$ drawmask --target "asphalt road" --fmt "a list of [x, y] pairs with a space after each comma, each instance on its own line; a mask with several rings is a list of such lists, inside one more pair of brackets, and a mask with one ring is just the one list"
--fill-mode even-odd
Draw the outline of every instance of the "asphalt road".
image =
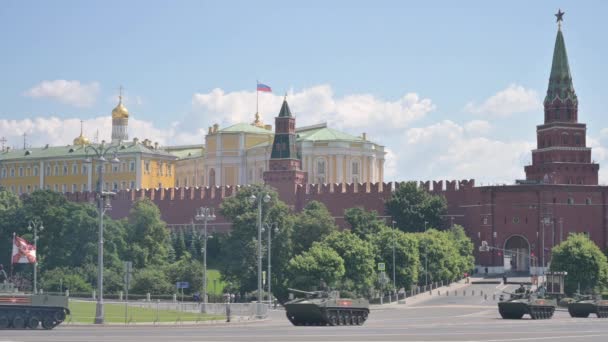
[[[567, 312], [559, 310], [551, 320], [533, 320], [526, 318], [519, 320], [502, 320], [498, 314], [495, 302], [482, 300], [479, 296], [438, 296], [413, 305], [392, 305], [373, 310], [368, 321], [363, 326], [313, 327], [294, 327], [286, 319], [282, 311], [271, 312], [270, 320], [257, 323], [212, 326], [206, 325], [156, 326], [116, 326], [106, 327], [84, 326], [61, 326], [51, 331], [36, 330], [2, 331], [0, 341], [110, 341], [114, 342], [129, 341], [145, 342], [166, 341], [335, 341], [547, 341], [605, 341], [608, 334], [608, 319], [586, 318], [570, 318]], [[501, 291], [494, 285], [473, 285], [466, 287], [467, 291]]]

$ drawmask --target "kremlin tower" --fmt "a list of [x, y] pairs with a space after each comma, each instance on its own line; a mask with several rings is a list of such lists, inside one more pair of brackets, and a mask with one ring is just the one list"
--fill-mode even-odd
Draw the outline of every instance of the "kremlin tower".
[[526, 180], [546, 184], [570, 184], [597, 185], [599, 165], [591, 161], [591, 148], [586, 146], [586, 124], [578, 122], [578, 99], [573, 86], [563, 34], [561, 28], [564, 13], [559, 11], [557, 15], [558, 28], [548, 88], [544, 103], [544, 124], [537, 125], [537, 148], [532, 151], [532, 165], [525, 166]]

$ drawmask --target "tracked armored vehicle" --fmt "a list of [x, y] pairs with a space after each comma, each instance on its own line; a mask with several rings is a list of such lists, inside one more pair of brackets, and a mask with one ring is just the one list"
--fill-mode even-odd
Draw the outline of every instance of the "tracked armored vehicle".
[[499, 313], [503, 319], [521, 319], [526, 313], [533, 319], [551, 319], [558, 304], [555, 299], [551, 299], [543, 298], [536, 293], [525, 290], [518, 290], [516, 293], [510, 294], [510, 299], [506, 300], [502, 300], [498, 303]]
[[568, 311], [571, 317], [582, 318], [586, 318], [592, 313], [596, 314], [597, 318], [608, 318], [608, 300], [603, 300], [600, 298], [595, 298], [595, 299], [591, 296], [579, 296], [576, 301], [572, 302], [568, 304]]
[[287, 318], [293, 325], [300, 326], [325, 326], [348, 325], [362, 325], [368, 317], [369, 311], [369, 302], [365, 299], [349, 299], [339, 298], [333, 293], [322, 291], [318, 291], [310, 292], [292, 289], [289, 289], [289, 291], [303, 298], [297, 298], [284, 304]]
[[70, 312], [68, 308], [68, 297], [42, 294], [27, 294], [19, 293], [12, 283], [0, 283], [0, 329], [35, 329], [40, 326], [45, 329], [52, 329], [63, 322]]

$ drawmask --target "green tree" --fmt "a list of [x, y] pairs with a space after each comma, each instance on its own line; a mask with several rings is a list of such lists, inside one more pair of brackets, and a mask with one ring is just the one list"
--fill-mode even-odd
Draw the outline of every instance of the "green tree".
[[471, 239], [467, 236], [463, 226], [455, 225], [446, 231], [450, 240], [451, 240], [458, 252], [459, 257], [458, 262], [458, 269], [462, 275], [466, 272], [468, 273], [475, 268], [475, 262], [473, 253], [474, 245]]
[[[262, 201], [262, 225], [277, 223], [278, 232], [273, 232], [272, 245], [273, 251], [272, 255], [273, 293], [286, 295], [284, 268], [293, 255], [292, 241], [293, 219], [289, 208], [279, 200], [275, 191], [262, 185], [255, 185], [243, 189], [233, 196], [225, 200], [220, 207], [221, 213], [226, 219], [232, 222], [232, 229], [230, 233], [221, 237], [220, 268], [223, 280], [231, 284], [241, 292], [249, 292], [257, 289], [257, 249], [258, 245], [257, 210], [257, 202], [252, 203], [248, 200], [253, 195], [267, 194], [271, 197], [269, 202]], [[262, 256], [267, 257], [267, 230], [262, 235]]]
[[372, 289], [375, 278], [374, 265], [375, 265], [374, 248], [370, 242], [361, 239], [354, 234], [348, 231], [342, 232], [334, 232], [325, 238], [322, 242], [322, 244], [336, 251], [344, 261], [345, 271], [344, 280], [340, 290], [348, 290], [361, 295], [368, 295]]
[[441, 216], [445, 214], [447, 209], [447, 203], [445, 197], [438, 195], [434, 195], [417, 186], [416, 182], [403, 182], [392, 195], [390, 199], [386, 202], [386, 207], [387, 211], [397, 223], [398, 228], [406, 232], [419, 232], [424, 230], [426, 221], [428, 227], [442, 227], [442, 220]]
[[169, 237], [166, 225], [161, 219], [159, 209], [149, 198], [136, 201], [130, 212], [128, 220], [129, 230], [128, 238], [130, 250], [131, 259], [135, 268], [142, 268], [152, 265], [162, 265], [166, 263], [168, 252], [166, 246]]
[[372, 235], [378, 233], [384, 225], [384, 221], [378, 217], [377, 211], [366, 211], [365, 209], [358, 207], [350, 208], [345, 210], [345, 217], [346, 222], [350, 225], [352, 232], [361, 238], [364, 238], [368, 235]]
[[14, 210], [20, 207], [21, 206], [21, 202], [18, 196], [17, 196], [11, 192], [6, 190], [5, 188], [0, 187], [0, 212], [12, 210]]
[[391, 280], [390, 284], [392, 288], [393, 262], [392, 264], [393, 250], [393, 243], [395, 247], [395, 275], [397, 287], [409, 290], [410, 286], [417, 283], [419, 276], [420, 259], [419, 254], [419, 246], [418, 239], [412, 234], [406, 233], [386, 226], [382, 226], [377, 234], [370, 237], [370, 240], [374, 247], [375, 253], [375, 263], [385, 263], [386, 267], [386, 274]]
[[429, 283], [441, 280], [448, 281], [452, 281], [458, 278], [465, 271], [460, 268], [462, 264], [457, 246], [447, 232], [439, 231], [434, 229], [430, 229], [425, 233], [418, 233], [420, 262], [421, 262], [419, 283], [425, 284], [427, 280], [427, 273]]
[[294, 225], [293, 248], [296, 255], [308, 250], [312, 246], [314, 242], [319, 241], [337, 230], [334, 219], [323, 203], [316, 201], [310, 201], [304, 208], [301, 213], [297, 214]]
[[602, 252], [599, 247], [584, 234], [572, 234], [566, 240], [552, 249], [551, 271], [565, 271], [568, 273], [565, 279], [565, 289], [566, 293], [571, 294], [577, 291], [580, 285], [581, 292], [586, 293], [594, 291], [602, 291], [608, 284], [608, 262], [606, 257]]
[[141, 294], [150, 293], [154, 295], [168, 294], [173, 292], [174, 286], [170, 283], [166, 274], [161, 269], [154, 267], [150, 267], [135, 271], [133, 278], [131, 292]]
[[191, 258], [190, 254], [186, 253], [180, 260], [172, 264], [163, 266], [163, 269], [170, 284], [174, 284], [177, 282], [189, 282], [190, 286], [188, 289], [184, 289], [184, 293], [190, 294], [202, 290], [203, 272], [203, 267], [201, 263], [196, 260]]
[[332, 249], [317, 242], [307, 251], [291, 259], [288, 265], [287, 270], [289, 277], [289, 283], [292, 287], [307, 290], [320, 288], [322, 281], [326, 283], [329, 287], [334, 287], [340, 279], [341, 280], [345, 273], [344, 261], [337, 252]]
[[56, 292], [68, 290], [72, 293], [91, 293], [93, 289], [91, 285], [87, 282], [81, 274], [81, 268], [58, 267], [54, 269], [46, 271], [41, 274], [40, 284], [40, 288], [48, 292]]

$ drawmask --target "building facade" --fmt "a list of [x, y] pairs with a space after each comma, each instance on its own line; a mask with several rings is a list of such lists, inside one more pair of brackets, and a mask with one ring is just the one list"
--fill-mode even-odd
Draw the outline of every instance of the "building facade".
[[[368, 140], [365, 133], [360, 136], [355, 136], [333, 129], [323, 123], [311, 126], [295, 128], [295, 142], [296, 154], [301, 162], [302, 169], [308, 172], [309, 182], [317, 184], [332, 183], [343, 183], [383, 182], [384, 178], [384, 167], [385, 155], [384, 146]], [[202, 181], [195, 185], [210, 186], [258, 184], [264, 182], [263, 174], [269, 170], [275, 132], [271, 131], [272, 125], [255, 124], [255, 120], [253, 124], [241, 123], [220, 129], [218, 124], [210, 127], [205, 139], [205, 153], [200, 156], [196, 164], [204, 169], [204, 174], [198, 178]], [[186, 174], [191, 173], [191, 166], [182, 166], [179, 162], [176, 173], [178, 179], [187, 178]], [[166, 148], [171, 151], [172, 147]]]
[[[61, 146], [49, 146], [19, 150], [6, 149], [0, 153], [0, 185], [15, 194], [27, 194], [39, 189], [43, 189], [66, 193], [85, 192], [95, 190], [99, 173], [100, 165], [89, 146], [99, 147], [100, 144], [93, 144], [84, 136], [81, 127], [81, 134], [73, 140], [73, 145]], [[128, 111], [120, 98], [118, 106], [112, 110], [112, 140], [119, 163], [104, 163], [104, 190], [117, 190], [163, 187], [171, 187], [175, 185], [174, 180], [176, 156], [160, 148], [147, 139], [141, 142], [136, 138], [127, 142]]]
[[[525, 167], [526, 179], [507, 186], [475, 186], [474, 180], [419, 182], [420, 187], [435, 194], [445, 196], [448, 206], [443, 228], [455, 224], [462, 225], [474, 243], [477, 269], [481, 272], [501, 273], [507, 271], [541, 273], [550, 265], [552, 248], [573, 233], [585, 233], [602, 249], [608, 248], [608, 187], [598, 185], [597, 176], [599, 165], [592, 162], [590, 148], [586, 146], [585, 137], [586, 126], [578, 121], [578, 104], [568, 63], [563, 34], [560, 26], [557, 33], [547, 94], [544, 104], [544, 123], [537, 127], [538, 147], [532, 151], [533, 164]], [[212, 187], [122, 191], [117, 198], [118, 209], [110, 214], [116, 217], [124, 217], [135, 200], [145, 197], [153, 200], [160, 208], [163, 218], [172, 226], [191, 225], [197, 208], [201, 206], [218, 207], [225, 198], [232, 196], [240, 190], [239, 186], [226, 185], [226, 180], [247, 179], [249, 165], [266, 167], [253, 175], [261, 173], [265, 182], [279, 191], [280, 198], [298, 212], [311, 200], [323, 202], [342, 227], [348, 228], [343, 219], [345, 209], [359, 207], [385, 214], [385, 203], [401, 183], [382, 183], [382, 172], [365, 169], [383, 160], [377, 153], [380, 147], [350, 151], [344, 147], [365, 146], [367, 139], [347, 137], [332, 140], [327, 138], [333, 132], [325, 126], [298, 128], [286, 100], [276, 120], [274, 135], [267, 128], [254, 126], [228, 128], [223, 132], [215, 127], [207, 137], [208, 154], [214, 153], [213, 162], [205, 165], [207, 174], [211, 169], [224, 170], [222, 165], [234, 165], [234, 171], [220, 173], [222, 178], [215, 177]], [[361, 175], [363, 183], [351, 182], [356, 167], [347, 165], [354, 157], [361, 162]], [[228, 231], [231, 223], [219, 217], [210, 227], [215, 231]], [[318, 172], [315, 163], [321, 155], [326, 159], [327, 172]], [[77, 201], [90, 201], [91, 194], [70, 197]], [[483, 252], [478, 249], [484, 241], [492, 249]], [[245, 130], [252, 130], [251, 136], [258, 140], [247, 140]], [[325, 175], [325, 182], [319, 175]]]

